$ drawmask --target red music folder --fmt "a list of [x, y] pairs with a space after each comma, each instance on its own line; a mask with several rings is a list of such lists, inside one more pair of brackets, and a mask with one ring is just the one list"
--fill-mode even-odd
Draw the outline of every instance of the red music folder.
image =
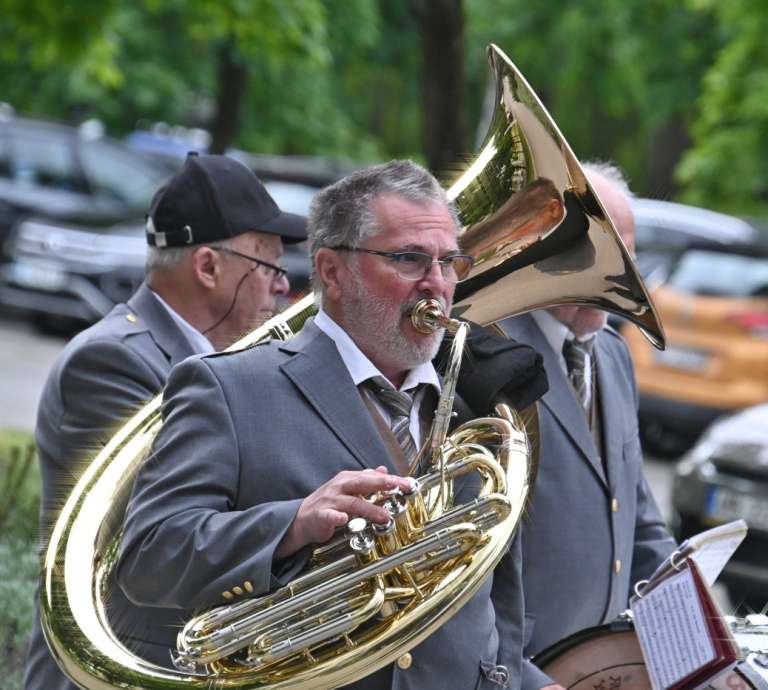
[[693, 559], [687, 558], [676, 564], [675, 568], [654, 582], [631, 605], [636, 629], [653, 690], [693, 690], [705, 684], [725, 669], [741, 658], [740, 650], [722, 613]]

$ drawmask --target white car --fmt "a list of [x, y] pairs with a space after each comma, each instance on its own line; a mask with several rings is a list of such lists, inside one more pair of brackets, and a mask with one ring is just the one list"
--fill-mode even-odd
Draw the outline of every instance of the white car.
[[732, 603], [736, 606], [745, 604], [744, 613], [764, 611], [768, 603], [768, 404], [761, 404], [717, 420], [677, 465], [672, 495], [673, 513], [672, 523], [677, 540], [682, 540], [709, 527], [742, 518], [748, 522], [749, 533], [726, 567], [720, 579], [727, 585]]

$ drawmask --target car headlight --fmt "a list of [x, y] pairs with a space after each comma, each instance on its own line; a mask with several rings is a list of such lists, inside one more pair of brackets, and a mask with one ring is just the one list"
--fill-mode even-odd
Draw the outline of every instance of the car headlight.
[[702, 437], [682, 458], [678, 463], [676, 467], [675, 474], [680, 477], [686, 477], [690, 475], [694, 472], [698, 472], [705, 477], [713, 476], [716, 471], [716, 467], [712, 464], [711, 459], [717, 452], [720, 442], [710, 432], [706, 432]]
[[23, 256], [54, 259], [60, 261], [71, 261], [102, 266], [143, 266], [146, 258], [146, 244], [142, 236], [109, 232], [93, 232], [32, 219], [28, 219], [19, 223], [15, 245], [11, 250], [16, 257]]
[[714, 476], [717, 470], [713, 463], [706, 459], [683, 459], [678, 463], [675, 473], [677, 477], [685, 478], [696, 472], [704, 478], [710, 478]]

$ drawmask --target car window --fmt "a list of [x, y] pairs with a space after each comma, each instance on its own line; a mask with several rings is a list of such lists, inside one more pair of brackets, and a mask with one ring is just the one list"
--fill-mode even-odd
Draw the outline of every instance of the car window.
[[681, 248], [687, 246], [701, 238], [702, 234], [683, 227], [676, 227], [670, 224], [652, 224], [636, 223], [636, 243], [638, 247], [651, 246], [666, 246], [672, 248]]
[[270, 180], [264, 182], [265, 186], [280, 208], [287, 212], [303, 215], [307, 215], [314, 195], [318, 192], [318, 188], [299, 183]]
[[742, 297], [753, 296], [768, 296], [768, 262], [767, 258], [708, 251], [690, 250], [681, 256], [668, 281], [671, 287], [690, 294], [703, 295]]
[[142, 156], [121, 149], [106, 141], [82, 141], [79, 149], [81, 162], [93, 193], [107, 196], [121, 200], [132, 208], [143, 209], [148, 208], [153, 195], [169, 174], [165, 167], [153, 164]]
[[4, 153], [4, 160], [0, 166], [0, 174], [21, 186], [35, 186], [68, 191], [85, 192], [85, 183], [77, 168], [73, 153], [71, 140], [65, 136], [53, 136], [43, 131], [29, 132], [21, 130], [13, 132]]

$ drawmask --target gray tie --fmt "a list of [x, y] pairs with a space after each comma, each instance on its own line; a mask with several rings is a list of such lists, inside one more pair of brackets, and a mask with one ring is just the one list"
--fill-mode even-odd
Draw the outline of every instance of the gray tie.
[[[380, 377], [373, 377], [367, 382], [377, 398], [390, 415], [390, 427], [392, 432], [403, 451], [405, 459], [410, 463], [416, 454], [417, 449], [410, 431], [410, 416], [413, 403], [412, 395], [407, 392], [398, 391], [391, 387]], [[413, 393], [414, 395], [419, 388], [414, 388]]]
[[594, 336], [584, 341], [566, 340], [563, 346], [563, 355], [567, 364], [570, 380], [579, 402], [585, 413], [589, 416], [591, 397], [591, 381], [588, 381], [585, 375], [587, 357], [591, 355], [594, 344]]

